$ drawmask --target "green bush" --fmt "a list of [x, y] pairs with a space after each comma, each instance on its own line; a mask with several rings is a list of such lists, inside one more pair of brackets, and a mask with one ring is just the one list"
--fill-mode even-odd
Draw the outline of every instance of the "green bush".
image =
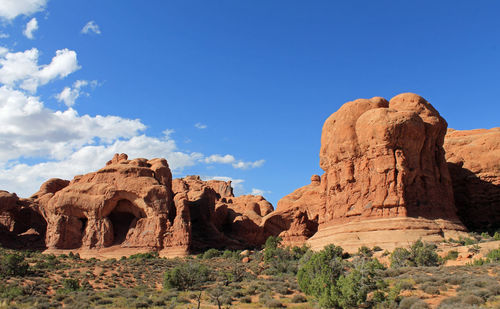
[[23, 290], [21, 287], [14, 285], [0, 285], [0, 299], [5, 299], [9, 301], [13, 300], [12, 299], [17, 297], [23, 295]]
[[440, 258], [435, 251], [436, 247], [435, 245], [425, 243], [418, 239], [409, 249], [401, 248], [396, 248], [393, 252], [390, 257], [391, 263], [391, 267], [405, 267], [428, 266], [437, 266], [441, 264]]
[[202, 258], [205, 259], [209, 259], [217, 257], [218, 257], [222, 254], [217, 249], [211, 248], [203, 253]]
[[359, 259], [352, 262], [343, 259], [343, 252], [342, 248], [330, 244], [321, 251], [317, 253], [305, 255], [297, 275], [299, 285], [302, 291], [317, 298], [322, 307], [332, 308], [348, 308], [357, 307], [365, 303], [368, 293], [377, 289], [377, 270], [383, 269], [383, 265], [375, 259]]
[[359, 248], [358, 249], [357, 255], [358, 255], [362, 257], [372, 257], [373, 255], [373, 250], [365, 246], [363, 246]]
[[23, 276], [27, 274], [29, 267], [28, 263], [24, 259], [24, 257], [16, 254], [8, 254], [2, 258], [0, 265], [0, 271], [3, 276]]
[[271, 299], [267, 301], [266, 300], [265, 306], [269, 308], [282, 308], [286, 307], [278, 300], [276, 299]]
[[157, 252], [149, 252], [145, 253], [140, 253], [131, 255], [128, 259], [155, 259], [159, 257], [159, 253]]
[[406, 297], [401, 300], [398, 308], [401, 309], [409, 309], [424, 308], [428, 308], [428, 305], [423, 301], [416, 297]]
[[80, 286], [79, 281], [75, 279], [64, 279], [63, 284], [64, 289], [67, 291], [75, 291], [79, 290]]
[[246, 297], [242, 297], [240, 300], [241, 303], [252, 303], [252, 300], [250, 296], [244, 296]]
[[179, 290], [196, 289], [201, 287], [205, 282], [210, 281], [211, 274], [209, 269], [204, 265], [191, 261], [189, 261], [165, 272], [164, 277], [164, 287], [169, 288], [175, 288]]
[[495, 262], [499, 262], [500, 260], [500, 248], [492, 250], [487, 254], [487, 257], [490, 261]]
[[494, 240], [500, 240], [500, 234], [497, 230], [497, 232], [495, 232], [493, 236]]
[[457, 259], [459, 254], [457, 250], [450, 250], [444, 258], [446, 260], [455, 260]]

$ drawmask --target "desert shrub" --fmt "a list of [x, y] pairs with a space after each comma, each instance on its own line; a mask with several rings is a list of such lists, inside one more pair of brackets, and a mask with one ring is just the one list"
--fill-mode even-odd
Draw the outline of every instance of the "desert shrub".
[[285, 248], [280, 246], [282, 239], [279, 237], [270, 236], [266, 241], [263, 252], [263, 258], [265, 262], [268, 267], [265, 272], [266, 274], [271, 275], [286, 274], [284, 273], [296, 274], [298, 267], [298, 262], [309, 250], [308, 246], [296, 247], [287, 247]]
[[311, 295], [318, 299], [322, 307], [338, 307], [342, 308], [357, 307], [366, 302], [366, 298], [368, 293], [377, 289], [377, 271], [384, 268], [376, 259], [360, 259], [352, 263], [342, 258], [343, 254], [342, 248], [333, 245], [329, 245], [320, 252], [304, 256], [304, 260], [297, 274], [298, 282], [300, 287], [307, 295]]
[[479, 253], [481, 248], [480, 247], [478, 244], [474, 244], [472, 245], [468, 248], [468, 252], [475, 254]]
[[398, 309], [415, 309], [419, 308], [425, 309], [423, 308], [428, 308], [428, 306], [425, 302], [420, 299], [416, 297], [405, 297], [400, 301]]
[[242, 297], [240, 300], [241, 303], [251, 303], [252, 301], [251, 297], [249, 296], [244, 296], [246, 297]]
[[472, 305], [480, 305], [484, 303], [484, 301], [481, 297], [474, 295], [467, 295], [462, 298], [462, 302], [463, 304]]
[[487, 254], [487, 257], [490, 261], [495, 262], [499, 262], [500, 260], [500, 248], [492, 250]]
[[147, 308], [151, 306], [152, 306], [153, 302], [152, 299], [146, 298], [147, 297], [143, 297], [138, 299], [134, 302], [133, 307], [138, 308]]
[[63, 284], [64, 290], [70, 292], [79, 290], [80, 286], [79, 281], [75, 279], [64, 279]]
[[1, 258], [0, 265], [0, 274], [3, 276], [24, 276], [28, 273], [29, 265], [25, 260], [23, 256], [15, 254], [9, 254]]
[[358, 250], [357, 255], [358, 255], [362, 257], [372, 257], [373, 255], [373, 250], [365, 246], [361, 246], [363, 247], [359, 247]]
[[23, 295], [23, 289], [20, 287], [16, 285], [0, 285], [0, 299], [4, 300], [8, 300], [9, 302], [13, 299], [19, 296]]
[[222, 254], [217, 249], [211, 248], [203, 253], [202, 258], [205, 259], [209, 259], [217, 257], [218, 257]]
[[209, 269], [204, 265], [192, 261], [188, 261], [164, 273], [164, 286], [167, 288], [175, 288], [179, 290], [186, 290], [190, 288], [195, 289], [199, 288], [206, 282], [211, 280], [211, 274]]
[[440, 293], [440, 291], [438, 287], [433, 285], [426, 285], [422, 287], [422, 289], [425, 293], [433, 295], [439, 295]]
[[128, 260], [129, 259], [131, 260], [138, 259], [155, 259], [159, 257], [159, 253], [157, 252], [148, 252], [146, 253], [140, 253], [129, 256]]
[[390, 259], [391, 261], [391, 267], [404, 267], [427, 266], [437, 266], [441, 263], [439, 257], [435, 251], [436, 247], [435, 245], [425, 243], [418, 239], [409, 249], [401, 248], [396, 248], [391, 255]]
[[500, 240], [500, 234], [498, 231], [494, 233], [493, 238], [495, 240]]
[[240, 255], [241, 251], [238, 251], [224, 250], [221, 256], [222, 258], [229, 259], [234, 259], [238, 260], [240, 259]]
[[266, 301], [265, 305], [269, 308], [284, 308], [285, 306], [279, 300], [275, 299], [271, 299], [267, 301]]
[[455, 260], [458, 258], [458, 254], [459, 255], [457, 250], [450, 250], [444, 258], [446, 260]]
[[269, 300], [273, 299], [272, 294], [268, 292], [264, 292], [259, 295], [259, 302], [264, 304], [268, 302]]
[[297, 294], [293, 296], [291, 300], [292, 303], [302, 303], [307, 302], [307, 298], [303, 295], [301, 294]]
[[414, 288], [415, 282], [412, 280], [403, 280], [399, 282], [398, 283], [398, 284], [402, 291], [403, 290], [413, 290]]

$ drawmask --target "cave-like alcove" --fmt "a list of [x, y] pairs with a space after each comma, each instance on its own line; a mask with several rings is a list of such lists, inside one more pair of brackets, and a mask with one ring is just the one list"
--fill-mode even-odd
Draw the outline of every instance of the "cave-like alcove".
[[125, 240], [127, 235], [131, 228], [134, 228], [136, 224], [138, 219], [145, 217], [145, 215], [143, 211], [128, 200], [123, 199], [123, 200], [118, 201], [115, 207], [111, 212], [108, 217], [112, 223], [113, 229], [113, 244], [115, 245], [123, 243]]

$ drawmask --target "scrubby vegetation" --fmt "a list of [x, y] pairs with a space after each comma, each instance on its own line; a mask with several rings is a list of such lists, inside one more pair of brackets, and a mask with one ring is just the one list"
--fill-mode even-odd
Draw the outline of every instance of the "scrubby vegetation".
[[500, 304], [500, 249], [495, 249], [466, 266], [442, 266], [446, 261], [458, 259], [458, 251], [450, 250], [440, 258], [435, 246], [419, 241], [406, 248], [397, 248], [390, 253], [377, 248], [361, 247], [357, 253], [349, 255], [340, 247], [331, 245], [318, 252], [312, 252], [306, 247], [284, 247], [280, 238], [271, 237], [260, 251], [222, 251], [211, 249], [197, 256], [171, 259], [161, 258], [155, 253], [146, 253], [110, 260], [82, 259], [76, 254], [56, 255], [45, 255], [35, 252], [0, 249], [0, 308], [250, 308], [458, 308], [487, 307], [498, 308]]

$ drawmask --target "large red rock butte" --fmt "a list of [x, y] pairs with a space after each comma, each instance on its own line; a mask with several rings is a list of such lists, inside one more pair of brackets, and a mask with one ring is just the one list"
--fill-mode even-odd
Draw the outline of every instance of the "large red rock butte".
[[388, 101], [382, 98], [360, 99], [346, 103], [326, 120], [321, 137], [320, 166], [325, 172], [321, 177], [314, 176], [310, 185], [299, 189], [279, 201], [274, 216], [281, 218], [272, 220], [275, 232], [281, 226], [281, 236], [290, 243], [295, 243], [302, 237], [314, 248], [318, 249], [329, 243], [334, 243], [353, 251], [362, 245], [376, 245], [388, 248], [407, 244], [420, 238], [431, 241], [455, 236], [466, 230], [457, 216], [453, 198], [452, 183], [446, 163], [443, 145], [447, 124], [431, 104], [417, 94], [403, 93]]
[[444, 147], [449, 170], [452, 178], [455, 202], [458, 210], [458, 215], [467, 227], [472, 230], [484, 230], [495, 231], [500, 228], [500, 128], [493, 128], [489, 130], [481, 129], [461, 131], [449, 129], [445, 139]]

